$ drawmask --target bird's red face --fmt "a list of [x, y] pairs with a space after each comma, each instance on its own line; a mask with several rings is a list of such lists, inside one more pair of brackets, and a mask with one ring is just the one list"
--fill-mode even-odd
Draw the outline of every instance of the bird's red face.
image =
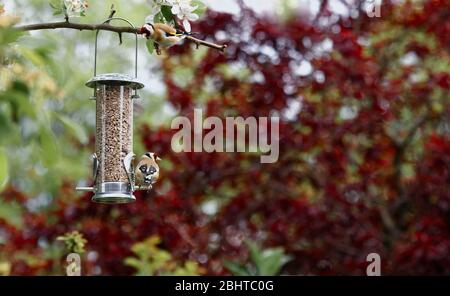
[[145, 152], [145, 156], [146, 156], [156, 161], [158, 161], [162, 159], [155, 153], [151, 152], [147, 152], [146, 154]]
[[145, 24], [144, 26], [140, 28], [140, 34], [143, 34], [147, 37], [145, 38], [149, 38], [152, 34], [153, 35], [155, 31], [154, 29], [154, 26], [151, 24]]

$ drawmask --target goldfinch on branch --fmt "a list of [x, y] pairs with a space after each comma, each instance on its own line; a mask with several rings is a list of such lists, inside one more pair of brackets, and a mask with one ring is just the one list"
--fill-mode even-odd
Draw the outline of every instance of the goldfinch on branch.
[[145, 35], [147, 39], [152, 39], [158, 47], [163, 49], [167, 49], [175, 45], [179, 44], [188, 36], [193, 34], [179, 29], [175, 29], [175, 28], [169, 25], [161, 23], [154, 23], [156, 24], [147, 23], [140, 29], [140, 33]]

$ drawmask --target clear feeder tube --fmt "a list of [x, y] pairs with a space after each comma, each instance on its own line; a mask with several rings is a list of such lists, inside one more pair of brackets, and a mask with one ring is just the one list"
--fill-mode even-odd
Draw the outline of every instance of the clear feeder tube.
[[129, 183], [129, 177], [124, 165], [124, 158], [133, 151], [133, 107], [132, 90], [130, 87], [121, 85], [99, 85], [96, 97], [96, 154], [99, 161], [99, 165], [97, 175], [97, 185], [108, 182], [127, 183], [122, 186], [132, 186]]

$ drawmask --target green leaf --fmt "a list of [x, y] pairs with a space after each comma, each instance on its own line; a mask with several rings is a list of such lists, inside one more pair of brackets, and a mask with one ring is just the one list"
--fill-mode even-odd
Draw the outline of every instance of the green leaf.
[[261, 252], [261, 251], [257, 244], [249, 241], [247, 241], [245, 242], [249, 250], [251, 259], [255, 264], [257, 266], [259, 265], [262, 259]]
[[42, 152], [42, 158], [44, 162], [45, 165], [50, 166], [54, 165], [58, 160], [59, 156], [59, 152], [58, 145], [55, 135], [53, 133], [50, 128], [42, 127], [40, 130], [40, 141]]
[[23, 214], [21, 208], [21, 206], [16, 202], [15, 201], [11, 202], [6, 202], [1, 199], [0, 200], [0, 218], [3, 219], [9, 224], [19, 229], [23, 226]]
[[277, 275], [280, 271], [284, 264], [286, 264], [290, 259], [290, 257], [285, 255], [283, 248], [274, 248], [262, 250], [257, 244], [246, 240], [246, 244], [249, 249], [251, 259], [255, 266], [256, 266], [258, 275], [263, 276], [268, 276]]
[[65, 127], [79, 142], [83, 144], [87, 144], [89, 139], [87, 134], [84, 128], [76, 122], [68, 117], [63, 115], [57, 115], [57, 118], [63, 123]]
[[50, 7], [52, 7], [54, 9], [61, 9], [62, 5], [62, 1], [61, 3], [62, 0], [51, 0], [49, 3]]
[[84, 238], [83, 234], [77, 231], [72, 231], [72, 232], [64, 234], [63, 236], [59, 236], [55, 239], [58, 241], [62, 241], [65, 243], [67, 251], [72, 253], [74, 252], [80, 254], [84, 253], [85, 251], [85, 245], [87, 244], [87, 240]]
[[16, 29], [8, 28], [1, 28], [0, 26], [0, 46], [6, 45], [18, 41], [16, 40], [24, 34], [24, 32]]
[[50, 6], [53, 10], [53, 15], [59, 15], [63, 14], [63, 5], [62, 0], [51, 0], [49, 3]]
[[20, 53], [28, 60], [36, 66], [38, 67], [42, 67], [42, 68], [48, 64], [44, 57], [43, 56], [39, 54], [39, 52], [33, 49], [25, 48], [26, 47], [21, 47], [20, 49]]
[[200, 16], [200, 17], [206, 12], [207, 8], [207, 7], [203, 2], [199, 1], [192, 1], [192, 6], [198, 6], [196, 10], [192, 12], [194, 13]]
[[36, 113], [36, 109], [30, 101], [29, 90], [27, 85], [23, 81], [17, 80], [12, 83], [12, 87], [4, 93], [5, 98], [9, 101], [11, 107], [11, 111], [15, 116], [14, 120], [17, 123], [18, 118], [25, 115], [33, 118]]
[[281, 248], [276, 248], [270, 249], [265, 250], [262, 254], [262, 259], [259, 263], [258, 267], [259, 275], [264, 276], [271, 276], [278, 275], [283, 265], [287, 263], [290, 259], [289, 257], [284, 255], [284, 250]]
[[0, 192], [3, 190], [8, 180], [8, 160], [6, 152], [4, 149], [5, 148], [0, 147]]
[[161, 12], [164, 17], [168, 23], [172, 22], [174, 19], [174, 17], [171, 11], [171, 6], [163, 5], [161, 8]]
[[[1, 106], [0, 104], [0, 135], [1, 135], [0, 139], [0, 143], [6, 143], [10, 138], [12, 131], [13, 133], [14, 126], [11, 120], [11, 114], [10, 106]], [[1, 96], [0, 99], [1, 101]]]
[[124, 261], [125, 265], [127, 265], [136, 268], [134, 269], [138, 269], [141, 268], [142, 264], [137, 258], [131, 257], [127, 257]]
[[154, 50], [155, 50], [155, 46], [154, 41], [149, 39], [148, 41], [147, 39], [146, 45], [149, 53], [152, 54], [153, 54]]
[[200, 275], [199, 268], [197, 262], [191, 261], [186, 261], [183, 267], [178, 267], [173, 273], [174, 276], [185, 276]]
[[154, 23], [163, 23], [164, 21], [164, 17], [162, 13], [161, 12], [157, 14], [154, 17]]
[[238, 276], [250, 276], [251, 274], [245, 267], [237, 264], [233, 262], [226, 260], [224, 261], [224, 265], [233, 275]]

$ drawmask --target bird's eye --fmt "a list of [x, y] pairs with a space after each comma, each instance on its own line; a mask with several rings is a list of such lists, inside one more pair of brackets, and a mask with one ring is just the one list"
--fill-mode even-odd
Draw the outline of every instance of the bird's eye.
[[151, 166], [148, 171], [148, 173], [152, 174], [156, 172], [156, 171], [155, 167]]
[[142, 173], [145, 173], [147, 170], [147, 166], [146, 165], [142, 165], [139, 169]]

